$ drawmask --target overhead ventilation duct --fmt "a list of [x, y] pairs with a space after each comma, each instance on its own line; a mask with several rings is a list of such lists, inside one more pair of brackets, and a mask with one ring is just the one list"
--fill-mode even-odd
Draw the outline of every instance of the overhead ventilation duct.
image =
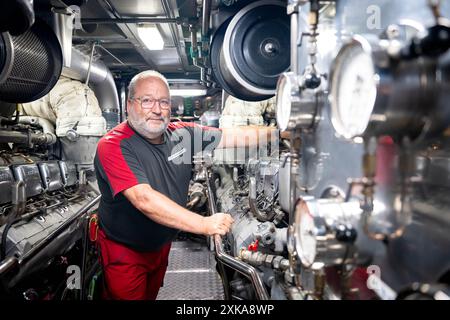
[[53, 88], [60, 76], [62, 67], [62, 52], [57, 38], [51, 28], [43, 20], [36, 20], [32, 27], [22, 34], [17, 36], [12, 36], [7, 32], [0, 34], [0, 100], [12, 103], [24, 103], [36, 100], [44, 96]]

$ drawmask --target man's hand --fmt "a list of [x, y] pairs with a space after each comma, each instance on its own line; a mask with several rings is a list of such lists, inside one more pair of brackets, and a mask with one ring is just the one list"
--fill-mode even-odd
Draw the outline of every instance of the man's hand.
[[230, 230], [231, 226], [234, 221], [230, 214], [223, 213], [217, 213], [211, 216], [204, 217], [203, 222], [203, 226], [204, 234], [209, 236], [217, 234], [221, 235], [225, 235]]
[[222, 235], [226, 234], [229, 230], [233, 220], [229, 214], [219, 213], [209, 217], [204, 217], [196, 213], [190, 211], [182, 207], [164, 195], [152, 188], [147, 184], [139, 184], [123, 191], [126, 198], [139, 210], [149, 218], [158, 223], [175, 229], [198, 234], [211, 235], [218, 234]]

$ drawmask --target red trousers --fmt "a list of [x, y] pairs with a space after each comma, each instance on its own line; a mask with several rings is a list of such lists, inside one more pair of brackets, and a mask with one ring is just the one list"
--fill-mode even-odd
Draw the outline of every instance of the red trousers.
[[100, 249], [106, 288], [103, 296], [105, 299], [122, 300], [155, 300], [157, 296], [159, 289], [162, 285], [168, 263], [168, 259], [171, 243], [164, 245], [160, 250], [153, 252], [138, 252], [107, 238], [103, 231], [99, 228], [98, 233], [98, 242]]

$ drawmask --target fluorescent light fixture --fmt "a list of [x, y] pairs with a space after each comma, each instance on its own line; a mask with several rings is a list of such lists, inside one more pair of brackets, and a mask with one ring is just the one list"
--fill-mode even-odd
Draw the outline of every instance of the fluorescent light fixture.
[[163, 50], [164, 46], [164, 42], [162, 37], [157, 27], [154, 25], [142, 24], [144, 25], [138, 25], [137, 27], [137, 31], [140, 38], [145, 45], [149, 50]]
[[207, 94], [207, 90], [205, 89], [171, 89], [170, 92], [171, 96], [194, 97], [192, 96], [202, 96]]

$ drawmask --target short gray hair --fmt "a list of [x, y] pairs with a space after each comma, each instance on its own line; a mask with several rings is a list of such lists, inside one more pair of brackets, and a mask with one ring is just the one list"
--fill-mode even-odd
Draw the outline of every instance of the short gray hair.
[[141, 80], [152, 77], [153, 78], [157, 78], [163, 81], [166, 85], [168, 89], [170, 95], [170, 89], [169, 84], [166, 78], [160, 73], [154, 70], [148, 70], [141, 72], [134, 76], [131, 80], [128, 87], [128, 98], [130, 99], [134, 97], [135, 92], [135, 88], [138, 81]]

